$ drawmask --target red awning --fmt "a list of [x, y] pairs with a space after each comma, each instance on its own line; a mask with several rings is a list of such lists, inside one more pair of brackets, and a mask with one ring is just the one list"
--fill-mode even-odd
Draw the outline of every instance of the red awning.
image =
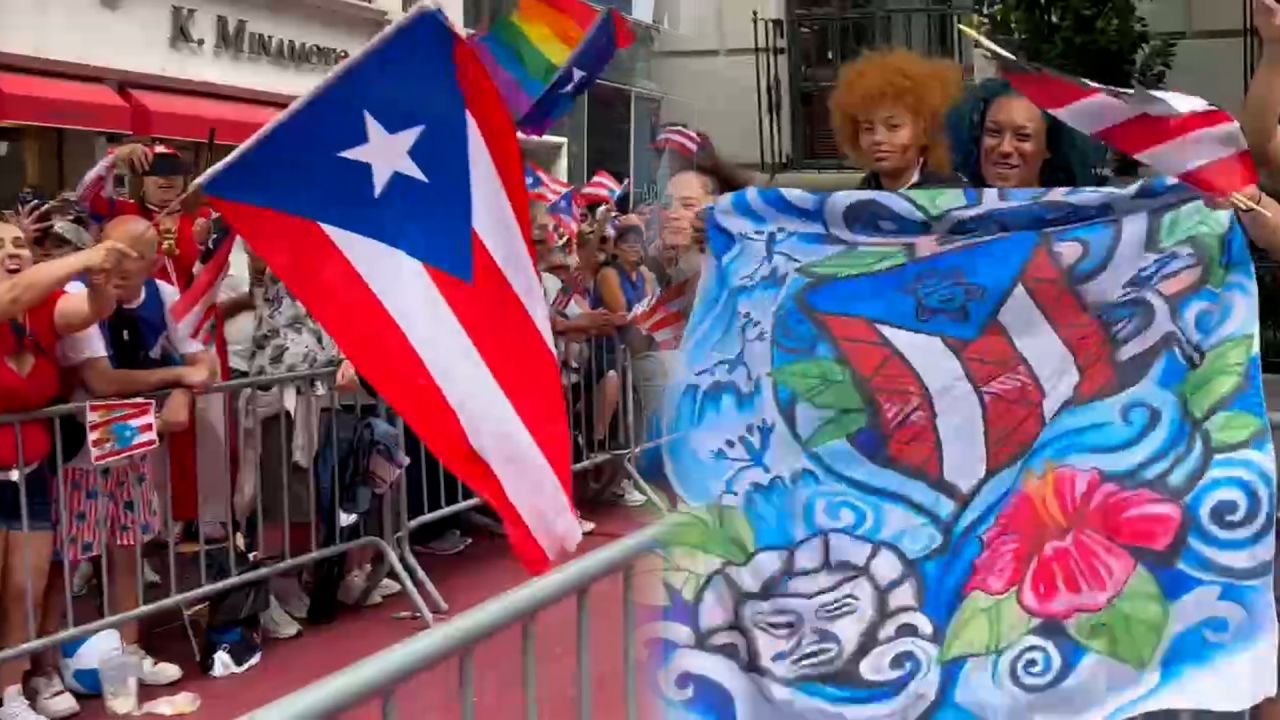
[[134, 134], [184, 140], [207, 141], [211, 128], [215, 133], [215, 142], [221, 144], [241, 144], [283, 109], [276, 106], [151, 90], [127, 89], [124, 94], [132, 107], [132, 130]]
[[117, 93], [102, 83], [70, 80], [23, 73], [2, 71], [0, 75], [0, 122], [122, 133], [130, 133], [131, 123], [129, 106]]

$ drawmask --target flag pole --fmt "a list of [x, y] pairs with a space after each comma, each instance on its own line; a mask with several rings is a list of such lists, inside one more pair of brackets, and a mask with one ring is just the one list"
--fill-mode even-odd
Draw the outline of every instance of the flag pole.
[[[960, 31], [971, 39], [977, 46], [991, 54], [1003, 59], [1011, 61], [1019, 60], [1014, 54], [965, 24], [959, 22], [957, 26]], [[1237, 210], [1246, 211], [1257, 211], [1269, 218], [1273, 217], [1271, 213], [1257, 203], [1237, 192], [1232, 192], [1228, 197]]]

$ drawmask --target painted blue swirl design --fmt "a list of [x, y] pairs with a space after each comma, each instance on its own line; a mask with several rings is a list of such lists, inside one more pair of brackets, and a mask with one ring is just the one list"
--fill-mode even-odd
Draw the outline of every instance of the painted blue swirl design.
[[1218, 457], [1185, 503], [1189, 524], [1186, 546], [1180, 559], [1180, 566], [1188, 572], [1206, 579], [1230, 579], [1240, 581], [1257, 581], [1271, 576], [1274, 544], [1276, 496], [1274, 482], [1275, 467], [1273, 455], [1252, 450], [1245, 450]]

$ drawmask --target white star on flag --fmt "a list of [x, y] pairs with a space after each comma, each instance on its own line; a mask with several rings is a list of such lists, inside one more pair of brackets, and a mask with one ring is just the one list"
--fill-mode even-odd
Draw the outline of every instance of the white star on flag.
[[394, 174], [399, 173], [424, 182], [429, 182], [418, 166], [409, 156], [409, 151], [426, 126], [421, 125], [403, 130], [393, 134], [388, 132], [368, 111], [364, 111], [367, 141], [366, 143], [339, 153], [339, 157], [368, 164], [372, 173], [374, 197], [379, 197]]
[[562, 92], [565, 94], [571, 94], [577, 90], [586, 78], [588, 74], [576, 67], [571, 68], [572, 77], [571, 81]]

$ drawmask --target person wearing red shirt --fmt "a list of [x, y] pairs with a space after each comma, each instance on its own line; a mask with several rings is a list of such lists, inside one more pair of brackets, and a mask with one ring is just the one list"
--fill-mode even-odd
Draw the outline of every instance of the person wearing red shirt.
[[[161, 254], [154, 277], [184, 292], [191, 284], [211, 234], [212, 212], [184, 195], [191, 168], [176, 149], [162, 144], [147, 145], [135, 143], [116, 147], [85, 176], [76, 190], [77, 200], [95, 223], [104, 223], [116, 217], [137, 215], [151, 221], [162, 237]], [[170, 494], [173, 519], [187, 524], [207, 515], [202, 536], [215, 542], [225, 538], [232, 468], [227, 467], [225, 408], [221, 398], [202, 398], [198, 403], [192, 427], [185, 432], [172, 434], [166, 440], [169, 460], [166, 485]], [[221, 380], [229, 376], [221, 316], [215, 322], [217, 333], [215, 339]], [[117, 197], [116, 186], [120, 176], [139, 178], [131, 198]]]
[[[87, 328], [111, 314], [116, 306], [115, 294], [107, 277], [122, 258], [137, 256], [132, 250], [110, 242], [34, 266], [30, 239], [11, 218], [0, 218], [0, 416], [39, 410], [57, 400], [63, 387], [56, 357], [57, 339]], [[0, 424], [0, 647], [14, 647], [30, 640], [28, 619], [38, 619], [53, 549], [53, 517], [49, 463], [54, 444], [50, 420], [32, 421]], [[3, 695], [0, 718], [38, 718], [25, 699], [21, 684], [28, 660], [19, 659], [0, 663], [0, 685]], [[66, 293], [61, 288], [73, 278], [84, 276], [88, 283], [86, 292]]]
[[[190, 202], [182, 203], [190, 168], [178, 151], [166, 145], [127, 144], [114, 149], [85, 176], [76, 190], [77, 200], [95, 223], [101, 224], [115, 217], [135, 215], [151, 220], [161, 234], [164, 257], [154, 276], [183, 291], [192, 282], [200, 255], [209, 238], [212, 212], [206, 207], [190, 208]], [[117, 197], [116, 183], [120, 175], [140, 177], [136, 195], [131, 198]]]

